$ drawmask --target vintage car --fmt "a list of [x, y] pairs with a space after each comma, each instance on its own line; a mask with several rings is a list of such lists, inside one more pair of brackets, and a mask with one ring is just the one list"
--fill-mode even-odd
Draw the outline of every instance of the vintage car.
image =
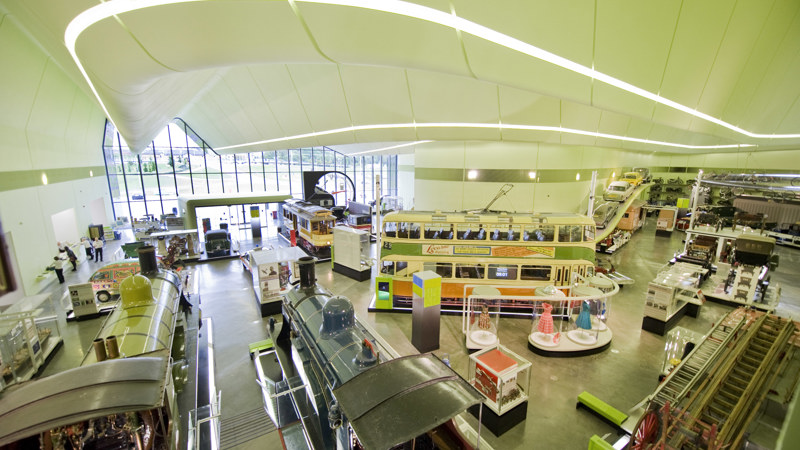
[[121, 281], [128, 277], [140, 272], [140, 265], [138, 259], [130, 259], [112, 263], [107, 265], [98, 270], [91, 276], [89, 280], [92, 284], [97, 300], [104, 303], [119, 295], [119, 285]]
[[214, 230], [210, 230], [205, 233], [205, 246], [206, 252], [209, 257], [214, 256], [229, 255], [231, 251], [231, 242], [230, 233], [224, 229], [218, 229]]
[[633, 193], [634, 187], [632, 184], [626, 181], [614, 181], [608, 186], [603, 195], [603, 199], [606, 201], [610, 201], [623, 202]]
[[641, 167], [634, 167], [631, 172], [637, 172], [641, 174], [643, 182], [648, 183], [652, 180], [652, 176], [650, 172], [649, 168]]
[[605, 228], [608, 223], [614, 216], [618, 210], [619, 204], [615, 202], [606, 202], [599, 205], [595, 210], [593, 214], [593, 218], [595, 222], [597, 228]]
[[638, 186], [643, 182], [644, 178], [642, 173], [635, 171], [631, 172], [627, 172], [623, 174], [619, 181], [625, 181], [629, 182], [633, 186]]

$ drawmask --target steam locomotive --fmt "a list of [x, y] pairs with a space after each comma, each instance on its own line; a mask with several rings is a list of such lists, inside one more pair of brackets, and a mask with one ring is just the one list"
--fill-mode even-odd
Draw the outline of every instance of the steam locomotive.
[[[314, 258], [304, 257], [299, 260], [300, 274], [299, 284], [284, 297], [281, 325], [271, 321], [268, 330], [275, 347], [258, 355], [255, 359], [267, 411], [282, 431], [287, 448], [291, 448], [287, 436], [297, 436], [307, 447], [316, 449], [391, 448], [411, 442], [433, 441], [441, 448], [472, 448], [451, 418], [484, 400], [478, 392], [434, 355], [426, 354], [393, 358], [388, 348], [355, 317], [353, 305], [347, 298], [334, 295], [315, 283]], [[281, 373], [271, 377], [269, 363], [278, 359]]]
[[0, 448], [85, 449], [93, 448], [114, 449], [158, 449], [177, 448], [185, 444], [187, 439], [187, 424], [179, 420], [179, 413], [186, 401], [181, 397], [195, 393], [180, 393], [188, 380], [186, 367], [187, 317], [191, 317], [188, 303], [182, 302], [182, 282], [175, 272], [158, 269], [153, 246], [139, 248], [141, 273], [125, 279], [120, 286], [121, 301], [113, 313], [109, 315], [79, 367], [22, 385], [16, 390], [5, 393], [0, 404]]

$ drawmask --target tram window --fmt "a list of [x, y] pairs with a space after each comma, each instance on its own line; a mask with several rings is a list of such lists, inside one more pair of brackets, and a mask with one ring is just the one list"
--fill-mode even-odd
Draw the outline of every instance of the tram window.
[[384, 225], [384, 232], [387, 237], [395, 237], [397, 234], [397, 223], [395, 222], [385, 222]]
[[588, 226], [584, 226], [584, 241], [593, 241], [595, 238], [595, 226], [587, 225]]
[[453, 225], [449, 224], [425, 224], [425, 239], [454, 239], [454, 232]]
[[415, 239], [419, 239], [421, 234], [421, 225], [419, 224], [410, 224], [410, 227], [409, 238]]
[[397, 237], [402, 238], [408, 238], [409, 234], [410, 224], [409, 224], [405, 222], [402, 222], [398, 223], [397, 233]]
[[456, 264], [456, 278], [484, 279], [485, 267], [483, 264]]
[[477, 228], [477, 226], [472, 224], [458, 224], [456, 230], [456, 239], [463, 240], [469, 240], [474, 239], [477, 234], [476, 230], [473, 230], [473, 227]]
[[579, 225], [560, 225], [559, 228], [559, 242], [580, 242], [581, 240], [582, 227]]
[[521, 237], [521, 233], [520, 229], [521, 229], [519, 225], [509, 225], [507, 230], [501, 234], [502, 236], [501, 240], [510, 241], [519, 241]]
[[529, 241], [550, 242], [554, 241], [554, 226], [550, 225], [524, 225], [523, 240]]
[[398, 275], [407, 275], [406, 273], [402, 273], [408, 268], [408, 262], [404, 261], [397, 261], [395, 264], [395, 274]]
[[495, 264], [489, 264], [488, 278], [490, 279], [517, 280], [517, 265]]
[[522, 265], [520, 273], [520, 280], [527, 280], [548, 281], [551, 279], [552, 267], [548, 266]]
[[383, 274], [393, 275], [395, 272], [394, 262], [392, 261], [383, 261], [381, 267], [380, 272]]
[[443, 278], [452, 278], [452, 263], [431, 262], [427, 262], [423, 264], [423, 270], [430, 270], [435, 272]]
[[501, 237], [501, 232], [499, 228], [494, 228], [490, 235], [490, 240], [499, 240], [503, 237]]

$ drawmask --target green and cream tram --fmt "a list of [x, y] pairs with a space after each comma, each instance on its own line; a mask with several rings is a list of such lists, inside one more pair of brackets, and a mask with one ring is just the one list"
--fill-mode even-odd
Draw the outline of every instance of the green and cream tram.
[[331, 247], [336, 218], [329, 209], [317, 205], [306, 201], [295, 199], [290, 199], [281, 204], [281, 219], [279, 225], [279, 234], [291, 242], [293, 234], [298, 244], [309, 254], [321, 260], [331, 259]]
[[559, 288], [567, 288], [575, 279], [575, 275], [586, 277], [593, 275], [595, 259], [595, 224], [592, 218], [583, 215], [560, 213], [485, 213], [398, 211], [387, 214], [383, 220], [382, 241], [376, 288], [375, 310], [411, 307], [413, 272], [432, 270], [442, 277], [442, 308], [461, 309], [464, 295], [470, 295], [471, 288], [465, 290], [465, 286], [486, 285], [499, 286], [503, 295], [530, 296], [540, 286], [553, 285]]

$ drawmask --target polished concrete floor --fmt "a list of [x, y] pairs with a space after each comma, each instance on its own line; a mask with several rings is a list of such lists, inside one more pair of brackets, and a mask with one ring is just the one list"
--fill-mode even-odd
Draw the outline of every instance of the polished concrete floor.
[[[591, 435], [615, 433], [611, 427], [592, 414], [575, 408], [577, 394], [588, 391], [620, 410], [627, 411], [655, 389], [662, 365], [665, 338], [641, 329], [646, 286], [667, 260], [683, 247], [683, 233], [677, 231], [670, 237], [656, 237], [652, 220], [624, 247], [614, 254], [597, 256], [610, 259], [620, 272], [636, 280], [613, 298], [608, 320], [613, 336], [610, 348], [596, 355], [570, 358], [539, 357], [527, 348], [527, 337], [532, 325], [529, 319], [501, 319], [499, 330], [500, 342], [532, 363], [529, 403], [526, 420], [498, 438], [484, 428], [482, 436], [494, 449], [585, 449]], [[267, 318], [262, 318], [255, 302], [250, 277], [237, 258], [195, 265], [199, 277], [202, 315], [212, 319], [215, 337], [217, 386], [222, 392], [223, 448], [250, 449], [281, 448], [280, 437], [265, 421], [261, 393], [248, 351], [248, 344], [265, 338]], [[367, 309], [373, 295], [373, 281], [358, 282], [331, 271], [328, 262], [316, 265], [318, 282], [335, 294], [348, 297], [353, 303], [359, 318], [369, 323], [403, 355], [416, 352], [410, 343], [411, 315], [395, 313], [369, 313]], [[45, 375], [71, 367], [88, 347], [102, 322], [98, 320], [64, 323], [65, 345], [47, 367]], [[796, 279], [800, 250], [780, 247], [781, 264], [772, 281], [782, 283], [783, 294], [777, 311], [779, 315], [800, 319], [800, 283]], [[468, 357], [460, 327], [461, 316], [442, 316], [439, 354], [448, 353], [453, 368], [463, 376], [467, 375]], [[707, 301], [697, 318], [683, 317], [677, 325], [702, 334], [706, 333], [715, 321], [732, 308]], [[67, 283], [85, 280], [98, 265], [92, 262], [83, 262], [75, 273], [67, 272]], [[56, 303], [65, 294], [64, 285], [51, 286]], [[476, 419], [466, 416], [475, 425]]]

